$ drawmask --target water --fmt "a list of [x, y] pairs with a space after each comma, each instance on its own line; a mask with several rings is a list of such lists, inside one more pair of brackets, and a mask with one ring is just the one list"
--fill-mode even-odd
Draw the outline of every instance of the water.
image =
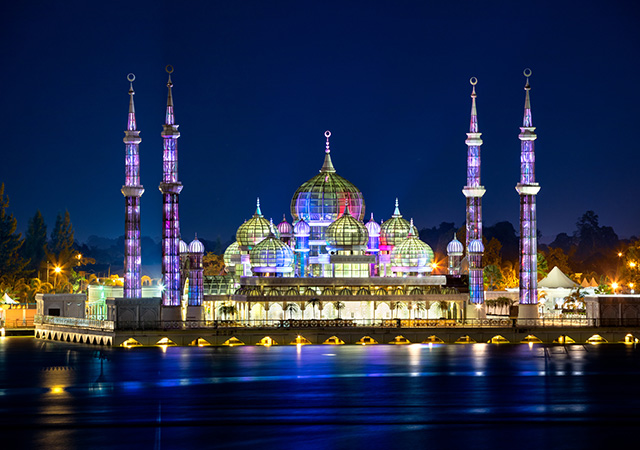
[[640, 348], [622, 345], [579, 346], [503, 345], [316, 346], [149, 348], [100, 348], [22, 338], [0, 339], [0, 440], [3, 448], [91, 449], [131, 448], [146, 449], [218, 448], [225, 449], [292, 449], [535, 448], [610, 448], [625, 440], [637, 441], [640, 413]]

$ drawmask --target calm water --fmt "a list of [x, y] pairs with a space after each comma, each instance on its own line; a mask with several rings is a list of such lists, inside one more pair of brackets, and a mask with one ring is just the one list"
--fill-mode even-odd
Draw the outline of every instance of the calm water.
[[32, 338], [6, 338], [0, 341], [0, 441], [3, 448], [89, 449], [125, 448], [148, 449], [213, 448], [291, 449], [536, 448], [613, 448], [630, 439], [625, 447], [636, 448], [640, 431], [640, 347], [617, 345], [585, 346], [470, 345], [342, 346], [199, 348], [104, 348], [39, 341]]

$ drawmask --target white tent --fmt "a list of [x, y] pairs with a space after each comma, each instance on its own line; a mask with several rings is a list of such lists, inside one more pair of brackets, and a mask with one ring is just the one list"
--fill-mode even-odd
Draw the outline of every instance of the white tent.
[[558, 288], [565, 288], [570, 289], [579, 285], [573, 281], [569, 278], [556, 266], [549, 272], [547, 276], [538, 282], [538, 287], [543, 288], [551, 289]]
[[9, 297], [9, 295], [5, 292], [0, 303], [9, 304], [18, 304], [20, 303], [16, 301]]

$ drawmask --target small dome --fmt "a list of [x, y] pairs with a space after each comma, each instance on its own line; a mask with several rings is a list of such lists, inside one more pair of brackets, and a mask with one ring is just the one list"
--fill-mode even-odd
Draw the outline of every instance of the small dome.
[[292, 267], [294, 260], [293, 250], [286, 244], [278, 239], [272, 233], [270, 235], [254, 247], [250, 252], [250, 260], [252, 268], [263, 268], [267, 267], [280, 268]]
[[447, 246], [447, 254], [452, 255], [462, 255], [464, 252], [464, 248], [462, 243], [458, 240], [457, 239], [455, 232], [454, 231], [453, 239], [449, 243]]
[[293, 229], [292, 225], [288, 223], [285, 216], [283, 214], [283, 220], [277, 226], [278, 232], [282, 235], [291, 235], [293, 231]]
[[[394, 213], [391, 219], [388, 220], [381, 225], [380, 236], [380, 245], [386, 245], [393, 246], [397, 245], [408, 236], [410, 231], [412, 231], [412, 225], [407, 220], [403, 219], [399, 211], [398, 203], [398, 199], [396, 199], [396, 204]], [[416, 237], [418, 234], [417, 229], [413, 225], [413, 232]]]
[[366, 227], [370, 237], [379, 237], [380, 235], [380, 230], [381, 228], [379, 224], [375, 221], [373, 217], [373, 213], [371, 213], [371, 217], [369, 222], [366, 223]]
[[392, 266], [401, 267], [411, 267], [420, 268], [425, 267], [427, 272], [431, 272], [431, 263], [433, 260], [434, 254], [430, 246], [422, 241], [416, 236], [410, 233], [409, 236], [395, 246], [391, 254]]
[[326, 144], [324, 164], [319, 173], [300, 186], [293, 196], [291, 203], [291, 214], [294, 219], [303, 219], [307, 221], [334, 221], [344, 213], [345, 206], [348, 204], [353, 216], [358, 220], [362, 220], [364, 216], [365, 204], [363, 196], [359, 189], [347, 180], [336, 174], [330, 157], [329, 138], [331, 134], [328, 130], [325, 134], [327, 139]]
[[236, 241], [227, 247], [227, 248], [224, 253], [223, 257], [224, 263], [226, 267], [230, 267], [234, 265], [232, 261], [232, 256], [237, 255], [241, 254], [240, 253], [239, 245], [237, 241]]
[[188, 246], [184, 240], [180, 240], [179, 247], [179, 252], [180, 254], [184, 253], [188, 253]]
[[481, 240], [476, 239], [469, 242], [469, 244], [468, 249], [469, 253], [483, 253], [484, 251], [484, 246]]
[[348, 206], [343, 215], [328, 226], [325, 233], [327, 244], [332, 247], [359, 246], [366, 245], [368, 241], [369, 237], [368, 231], [364, 224], [356, 219], [351, 215]]
[[197, 234], [195, 238], [191, 243], [190, 242], [188, 249], [189, 253], [199, 253], [203, 254], [205, 251], [204, 244], [203, 246], [202, 242], [197, 239]]
[[295, 223], [294, 228], [294, 235], [297, 237], [308, 237], [310, 234], [310, 227], [308, 223], [303, 219], [302, 219]]
[[252, 218], [247, 221], [238, 228], [236, 235], [236, 240], [240, 246], [253, 247], [267, 237], [271, 231], [270, 222], [264, 218], [261, 212], [259, 200], [258, 198], [256, 210]]

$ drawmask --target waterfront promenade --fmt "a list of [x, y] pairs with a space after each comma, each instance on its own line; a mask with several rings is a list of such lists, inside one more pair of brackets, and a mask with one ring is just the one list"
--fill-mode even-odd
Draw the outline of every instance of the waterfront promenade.
[[45, 316], [36, 316], [35, 336], [40, 339], [101, 345], [176, 345], [180, 346], [199, 345], [229, 346], [244, 345], [348, 344], [357, 345], [428, 343], [524, 343], [567, 344], [636, 342], [640, 336], [640, 324], [639, 320], [610, 319], [542, 319], [528, 320], [504, 318], [455, 320], [443, 319], [321, 320], [177, 321], [154, 322], [145, 324], [68, 318]]

